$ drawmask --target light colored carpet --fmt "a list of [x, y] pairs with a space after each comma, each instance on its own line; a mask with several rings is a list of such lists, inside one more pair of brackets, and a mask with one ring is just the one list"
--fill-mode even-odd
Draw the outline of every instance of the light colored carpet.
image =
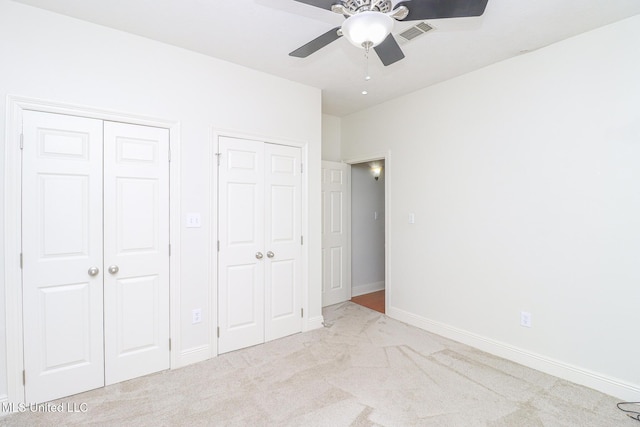
[[19, 413], [0, 419], [0, 424], [10, 426], [67, 425], [162, 426], [432, 426], [639, 426], [638, 422], [630, 419], [617, 409], [614, 398], [490, 355], [391, 319], [375, 311], [348, 302], [325, 308], [324, 314], [327, 327], [228, 354], [194, 365], [133, 380], [59, 400], [66, 405], [86, 404], [86, 413]]

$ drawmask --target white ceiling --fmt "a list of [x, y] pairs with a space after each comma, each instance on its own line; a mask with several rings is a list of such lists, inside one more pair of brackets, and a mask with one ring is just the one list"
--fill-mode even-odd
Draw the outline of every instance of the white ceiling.
[[[343, 37], [305, 59], [290, 57], [288, 53], [343, 22], [343, 17], [328, 11], [291, 0], [14, 0], [20, 2], [146, 37], [323, 89], [323, 113], [342, 116], [507, 58], [526, 53], [569, 37], [640, 13], [640, 0], [489, 0], [483, 17], [433, 20], [427, 22], [436, 29], [402, 45], [406, 58], [385, 68], [372, 51], [369, 63], [370, 82], [364, 82], [365, 63], [364, 51], [353, 46]], [[396, 22], [394, 34], [416, 23]], [[366, 86], [369, 95], [360, 94]]]

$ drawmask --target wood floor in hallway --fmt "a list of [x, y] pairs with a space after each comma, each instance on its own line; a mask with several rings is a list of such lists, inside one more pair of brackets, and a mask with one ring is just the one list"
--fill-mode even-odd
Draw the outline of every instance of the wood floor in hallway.
[[374, 292], [354, 297], [352, 297], [351, 302], [355, 303], [379, 312], [381, 313], [385, 313], [385, 289], [380, 291]]

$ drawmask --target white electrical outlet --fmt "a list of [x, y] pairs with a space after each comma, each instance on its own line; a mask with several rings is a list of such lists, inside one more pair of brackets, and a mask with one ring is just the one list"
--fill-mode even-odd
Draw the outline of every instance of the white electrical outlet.
[[520, 325], [524, 327], [531, 328], [532, 326], [532, 317], [531, 313], [523, 311], [521, 313]]
[[192, 312], [192, 324], [202, 323], [202, 309], [198, 308], [199, 309], [193, 309]]
[[409, 217], [408, 220], [409, 224], [414, 224], [415, 222], [415, 214], [413, 213], [409, 213]]

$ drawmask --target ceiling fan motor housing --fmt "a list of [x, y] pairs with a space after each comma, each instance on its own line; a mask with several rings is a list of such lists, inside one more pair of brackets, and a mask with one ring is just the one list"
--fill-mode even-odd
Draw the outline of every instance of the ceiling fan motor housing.
[[378, 11], [384, 13], [389, 13], [392, 9], [392, 4], [391, 0], [343, 0], [342, 2], [345, 8], [350, 11], [354, 14], [364, 11]]
[[[480, 16], [484, 13], [488, 0], [402, 0], [395, 3], [395, 9], [392, 0], [294, 0], [299, 2], [327, 10], [342, 15], [346, 18], [342, 26], [331, 29], [318, 37], [290, 53], [290, 56], [304, 58], [333, 42], [344, 35], [354, 45], [368, 49], [372, 47], [384, 65], [388, 66], [404, 58], [404, 53], [391, 33], [394, 20], [418, 21], [447, 18], [471, 17]], [[356, 34], [365, 26], [367, 35], [363, 38]], [[371, 27], [375, 27], [375, 31], [370, 31]], [[385, 31], [379, 32], [379, 27]]]

